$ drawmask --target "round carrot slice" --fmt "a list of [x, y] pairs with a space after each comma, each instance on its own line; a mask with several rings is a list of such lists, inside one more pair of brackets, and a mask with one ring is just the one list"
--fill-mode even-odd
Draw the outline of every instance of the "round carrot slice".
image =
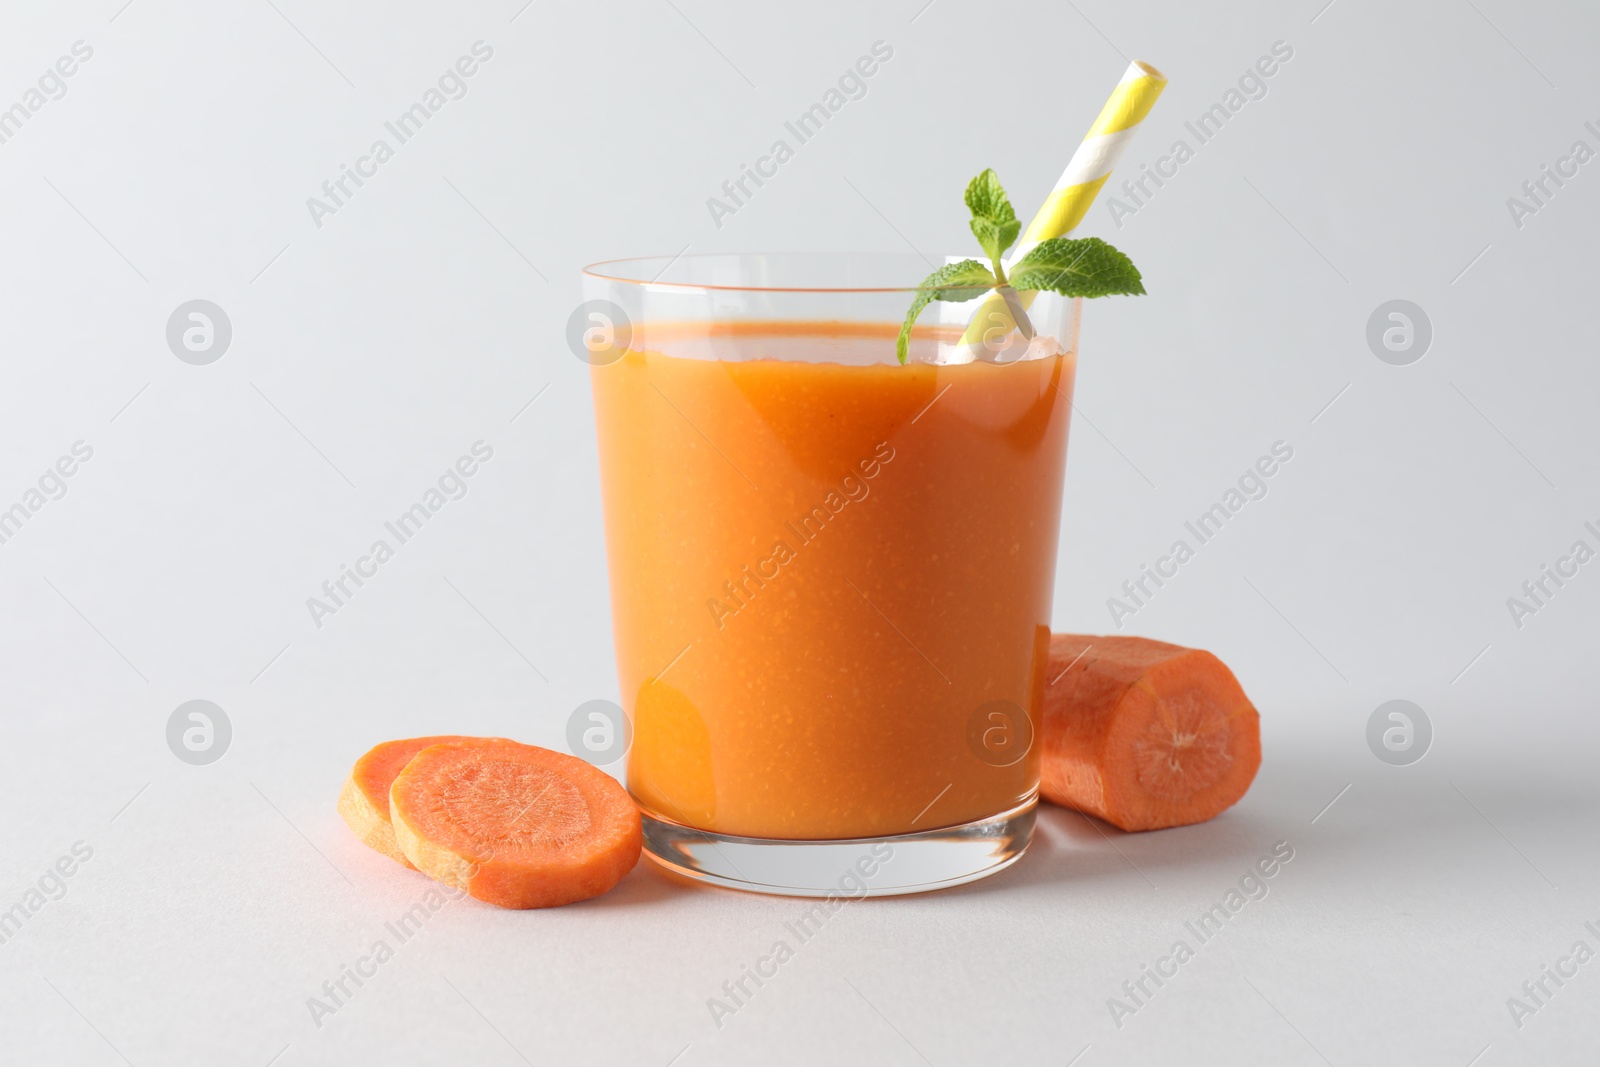
[[395, 778], [416, 753], [432, 745], [472, 739], [457, 735], [439, 735], [382, 742], [358, 759], [344, 784], [338, 802], [338, 811], [346, 823], [363, 843], [409, 868], [416, 869], [399, 848], [390, 822], [389, 792]]
[[1237, 802], [1249, 788], [1261, 761], [1259, 715], [1230, 670], [1212, 653], [1141, 638], [1057, 634], [1052, 637], [1044, 707], [1041, 791], [1047, 800], [1097, 816], [1127, 831], [1167, 828], [1209, 820]]
[[401, 771], [390, 789], [390, 816], [400, 849], [419, 870], [480, 900], [510, 908], [534, 908], [560, 905], [593, 897], [613, 887], [638, 861], [642, 844], [641, 819], [633, 800], [614, 779], [577, 757], [503, 739], [476, 739], [439, 744], [421, 750]]

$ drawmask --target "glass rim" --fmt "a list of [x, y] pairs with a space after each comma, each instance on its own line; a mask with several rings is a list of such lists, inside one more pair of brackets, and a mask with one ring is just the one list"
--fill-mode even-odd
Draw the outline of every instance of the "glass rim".
[[[919, 285], [847, 285], [843, 286], [801, 285], [726, 284], [658, 280], [675, 264], [687, 260], [734, 259], [765, 257], [832, 257], [856, 259], [924, 259], [920, 253], [874, 252], [807, 251], [803, 252], [709, 252], [705, 253], [624, 257], [591, 263], [580, 269], [583, 276], [606, 282], [650, 288], [669, 289], [685, 293], [712, 292], [849, 294], [908, 294], [935, 289], [971, 288], [971, 286], [951, 285], [926, 287]], [[634, 264], [661, 264], [653, 277], [631, 276], [614, 268]], [[929, 270], [937, 269], [942, 263], [935, 263]]]

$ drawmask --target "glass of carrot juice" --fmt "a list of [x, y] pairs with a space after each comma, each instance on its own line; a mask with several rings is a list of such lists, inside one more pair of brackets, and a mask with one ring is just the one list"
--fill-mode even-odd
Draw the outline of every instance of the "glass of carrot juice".
[[621, 702], [633, 728], [626, 783], [643, 812], [647, 854], [688, 877], [742, 889], [793, 895], [889, 895], [953, 886], [1000, 870], [1021, 855], [1031, 836], [1040, 768], [1035, 736], [1040, 721], [1081, 300], [1040, 292], [1028, 307], [1032, 339], [1015, 330], [974, 347], [961, 339], [981, 300], [930, 303], [912, 335], [905, 364], [896, 359], [896, 335], [929, 264], [918, 255], [700, 255], [606, 262], [585, 269], [585, 356], [591, 368]]

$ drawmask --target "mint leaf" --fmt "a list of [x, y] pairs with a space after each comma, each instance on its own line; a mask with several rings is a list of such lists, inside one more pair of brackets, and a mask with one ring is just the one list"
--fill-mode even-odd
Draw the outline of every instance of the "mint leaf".
[[990, 290], [997, 282], [989, 269], [976, 260], [970, 259], [943, 266], [929, 275], [920, 283], [918, 291], [897, 338], [897, 358], [902, 365], [906, 362], [910, 335], [917, 318], [926, 305], [934, 300], [960, 302], [972, 300]]
[[[970, 228], [990, 260], [990, 269], [973, 259], [941, 267], [922, 282], [897, 338], [897, 355], [901, 364], [907, 363], [910, 335], [920, 313], [932, 300], [967, 301], [993, 290], [1005, 301], [1009, 317], [980, 309], [992, 331], [1007, 334], [1017, 328], [1025, 339], [1035, 336], [1019, 292], [1052, 291], [1066, 296], [1085, 297], [1145, 293], [1141, 276], [1127, 256], [1099, 238], [1054, 238], [1038, 244], [1011, 268], [1009, 279], [1002, 258], [1022, 231], [1012, 206], [995, 172], [988, 168], [969, 182], [963, 198], [971, 213]], [[986, 324], [975, 322], [968, 325], [969, 334]]]
[[1015, 212], [994, 170], [990, 168], [985, 170], [969, 182], [964, 195], [965, 202], [973, 216], [998, 219], [1015, 219]]
[[971, 230], [990, 259], [997, 264], [1004, 254], [1005, 250], [1014, 243], [1020, 231], [1020, 223], [1014, 219], [1006, 223], [987, 218], [974, 217], [969, 223]]
[[1021, 229], [1013, 208], [995, 172], [991, 169], [987, 169], [970, 181], [965, 192], [965, 202], [973, 216], [969, 224], [973, 233], [999, 272], [999, 262], [1005, 252], [1015, 241]]
[[1141, 295], [1145, 293], [1140, 272], [1126, 255], [1099, 238], [1072, 238], [1058, 237], [1041, 243], [1014, 265], [1009, 281], [1018, 290], [1046, 290], [1073, 297], [1098, 297], [1110, 295]]

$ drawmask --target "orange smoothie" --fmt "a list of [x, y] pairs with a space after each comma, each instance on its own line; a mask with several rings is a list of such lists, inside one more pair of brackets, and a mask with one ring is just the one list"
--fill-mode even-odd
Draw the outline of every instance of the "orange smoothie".
[[997, 721], [983, 708], [1007, 700], [1037, 729], [1041, 717], [1075, 352], [1005, 364], [872, 363], [892, 351], [897, 325], [741, 322], [655, 327], [614, 363], [592, 368], [617, 658], [623, 702], [634, 726], [627, 785], [648, 814], [703, 830], [762, 838], [833, 839], [919, 832], [991, 817], [1031, 800], [1038, 784], [1038, 745], [1018, 744], [1014, 762], [981, 758], [971, 739]]

